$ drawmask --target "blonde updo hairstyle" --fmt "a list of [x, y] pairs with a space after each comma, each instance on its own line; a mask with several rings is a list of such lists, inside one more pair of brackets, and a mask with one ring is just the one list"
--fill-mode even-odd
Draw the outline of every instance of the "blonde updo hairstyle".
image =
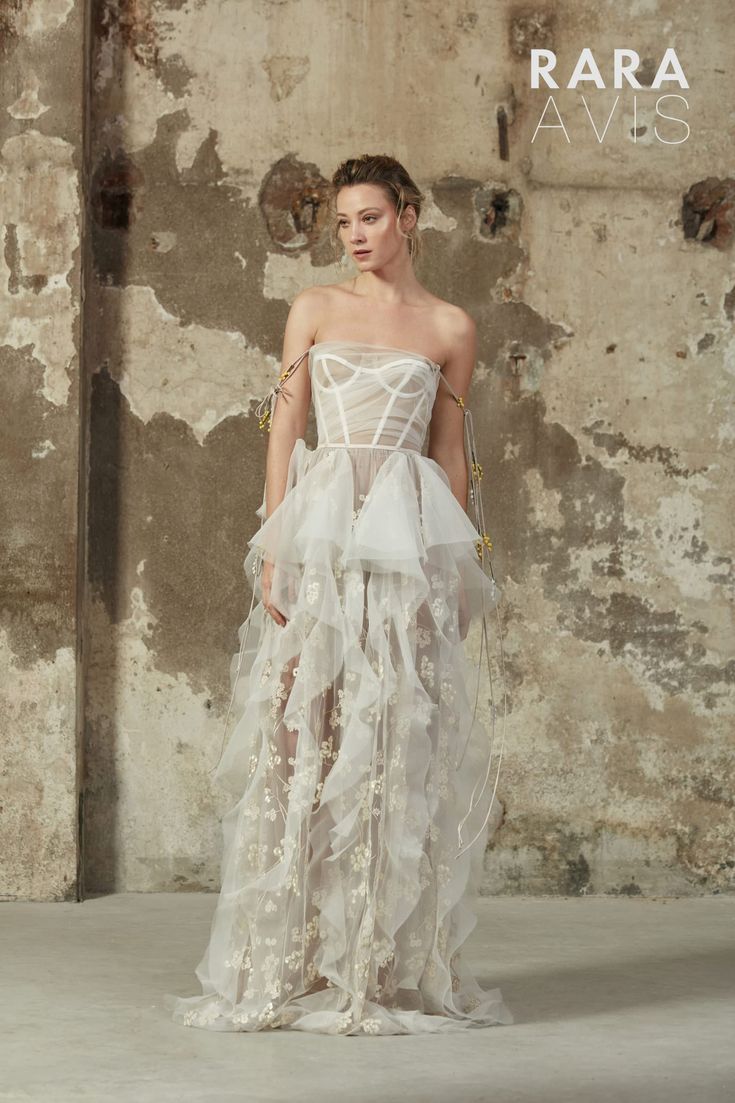
[[332, 176], [330, 206], [333, 218], [333, 230], [335, 249], [341, 260], [336, 207], [337, 193], [342, 187], [363, 184], [375, 184], [381, 187], [395, 208], [397, 222], [408, 205], [413, 206], [416, 214], [416, 224], [407, 234], [398, 226], [399, 233], [407, 238], [410, 259], [415, 262], [422, 252], [421, 236], [418, 227], [418, 223], [424, 196], [401, 163], [387, 155], [365, 155], [347, 159], [340, 164]]

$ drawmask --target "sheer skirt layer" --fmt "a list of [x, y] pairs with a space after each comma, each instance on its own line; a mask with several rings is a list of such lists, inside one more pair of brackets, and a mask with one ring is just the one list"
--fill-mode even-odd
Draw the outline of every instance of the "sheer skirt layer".
[[470, 848], [456, 858], [458, 820], [466, 813], [487, 753], [487, 731], [473, 714], [473, 671], [464, 652], [466, 631], [499, 599], [498, 589], [477, 562], [477, 532], [453, 495], [443, 469], [418, 453], [386, 449], [308, 448], [300, 438], [292, 452], [285, 498], [267, 520], [261, 504], [261, 528], [251, 540], [244, 567], [260, 600], [259, 558], [275, 564], [271, 600], [289, 622], [281, 629], [257, 602], [239, 633], [247, 643], [232, 663], [233, 725], [215, 776], [236, 801], [223, 818], [222, 886], [205, 955], [196, 970], [203, 994], [168, 998], [176, 1021], [213, 1030], [250, 1031], [270, 1026], [339, 1034], [387, 1034], [449, 1031], [514, 1021], [498, 988], [482, 989], [462, 958], [461, 947], [477, 922], [471, 908], [489, 832], [498, 824], [499, 808], [480, 801], [466, 821], [471, 839], [491, 812], [495, 817]]

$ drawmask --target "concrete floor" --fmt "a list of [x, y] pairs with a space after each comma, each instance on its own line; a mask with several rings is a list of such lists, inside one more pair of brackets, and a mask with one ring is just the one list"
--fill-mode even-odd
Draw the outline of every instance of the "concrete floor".
[[9, 903], [0, 906], [0, 944], [3, 997], [0, 1001], [0, 1100], [7, 1101], [178, 1101], [288, 1101], [292, 1103], [426, 1103], [445, 1099], [457, 1103], [659, 1103], [735, 1101], [735, 1039], [734, 990], [735, 898], [483, 898], [478, 903], [479, 923], [467, 945], [467, 957], [485, 986], [499, 984], [517, 1022], [445, 1036], [329, 1037], [284, 1030], [252, 1034], [217, 1034], [172, 1024], [163, 1005], [163, 993], [193, 994], [199, 990], [192, 972], [205, 946], [215, 895], [119, 894], [75, 904]]

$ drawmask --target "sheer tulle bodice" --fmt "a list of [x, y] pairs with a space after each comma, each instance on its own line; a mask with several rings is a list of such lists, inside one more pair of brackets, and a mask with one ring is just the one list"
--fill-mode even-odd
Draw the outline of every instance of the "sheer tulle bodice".
[[[455, 498], [444, 470], [422, 452], [438, 386], [445, 380], [439, 364], [415, 352], [359, 342], [324, 341], [310, 347], [281, 378], [287, 377], [307, 355], [319, 439], [313, 450], [298, 438], [291, 455], [284, 498], [266, 518], [264, 494], [244, 565], [254, 592], [231, 669], [231, 730], [214, 777], [237, 801], [223, 819], [222, 891], [213, 918], [209, 946], [197, 969], [203, 995], [173, 999], [174, 1017], [189, 1026], [247, 1031], [276, 1026], [326, 1033], [424, 1033], [513, 1022], [498, 988], [482, 990], [461, 957], [460, 948], [477, 921], [467, 903], [476, 891], [492, 812], [499, 823], [498, 803], [489, 783], [492, 742], [477, 710], [475, 681], [463, 640], [473, 624], [487, 643], [487, 614], [501, 594], [482, 566], [484, 531], [471, 421], [465, 409], [465, 430], [476, 526]], [[282, 628], [263, 610], [259, 571], [265, 559], [274, 564], [271, 599], [288, 621]], [[274, 407], [280, 385], [265, 399]]]
[[309, 362], [313, 401], [316, 415], [319, 445], [344, 444], [355, 446], [408, 449], [420, 452], [425, 437], [439, 380], [440, 366], [430, 359], [399, 350], [357, 343], [330, 341], [311, 346]]

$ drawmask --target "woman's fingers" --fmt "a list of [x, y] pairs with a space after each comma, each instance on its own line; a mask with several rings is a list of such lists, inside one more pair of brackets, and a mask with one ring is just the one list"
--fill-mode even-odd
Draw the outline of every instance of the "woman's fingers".
[[271, 588], [273, 568], [272, 564], [266, 564], [264, 569], [262, 581], [263, 603], [264, 607], [268, 613], [280, 627], [285, 627], [287, 621], [283, 614], [271, 602]]
[[285, 626], [287, 622], [285, 617], [283, 615], [270, 601], [270, 595], [264, 598], [263, 604], [266, 610], [276, 622], [281, 626]]
[[284, 628], [287, 622], [285, 617], [275, 607], [271, 605], [266, 605], [267, 610], [276, 622], [278, 624]]

